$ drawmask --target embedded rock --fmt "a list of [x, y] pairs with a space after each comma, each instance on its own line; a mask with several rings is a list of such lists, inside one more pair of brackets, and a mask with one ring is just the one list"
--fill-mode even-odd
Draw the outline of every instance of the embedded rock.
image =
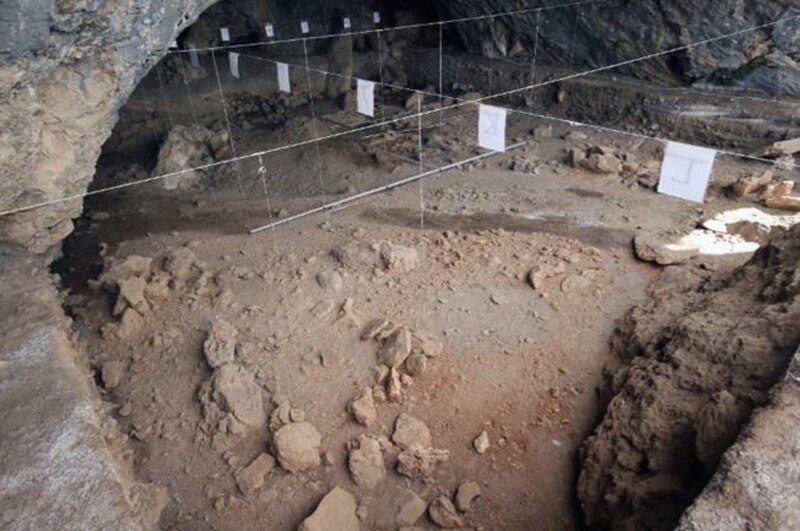
[[360, 525], [356, 514], [357, 506], [355, 499], [349, 492], [339, 487], [334, 487], [321, 501], [312, 515], [305, 519], [298, 527], [298, 531], [359, 531]]
[[355, 447], [349, 451], [348, 466], [353, 482], [360, 486], [372, 489], [376, 487], [382, 482], [386, 475], [386, 467], [384, 461], [380, 442], [375, 438], [367, 436], [362, 436], [357, 439]]
[[396, 368], [402, 365], [411, 352], [412, 344], [412, 337], [410, 331], [405, 328], [401, 328], [385, 341], [378, 353], [378, 359], [380, 363], [391, 368]]
[[266, 414], [264, 408], [261, 388], [255, 381], [252, 374], [242, 367], [234, 364], [226, 364], [217, 369], [212, 376], [213, 394], [214, 401], [222, 410], [231, 413], [239, 421], [245, 425], [254, 428], [260, 427], [266, 423]]
[[206, 360], [209, 366], [213, 368], [218, 368], [227, 363], [232, 363], [235, 358], [236, 341], [238, 334], [237, 329], [222, 319], [217, 319], [213, 323], [206, 340], [204, 343], [204, 352]]
[[279, 429], [274, 435], [274, 443], [278, 459], [282, 468], [290, 472], [298, 472], [315, 468], [320, 465], [320, 451], [321, 439], [320, 435], [314, 426], [307, 422], [288, 424]]
[[415, 444], [426, 448], [430, 447], [432, 443], [432, 437], [429, 428], [421, 421], [405, 413], [401, 413], [396, 420], [392, 440], [396, 445], [405, 450], [411, 447]]
[[262, 453], [252, 462], [236, 474], [236, 480], [239, 490], [246, 496], [258, 491], [263, 485], [266, 478], [273, 469], [275, 465], [275, 460], [270, 454]]

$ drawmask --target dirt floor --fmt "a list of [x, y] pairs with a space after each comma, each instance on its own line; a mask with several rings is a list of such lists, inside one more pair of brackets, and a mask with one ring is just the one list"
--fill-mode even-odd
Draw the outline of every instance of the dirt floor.
[[[115, 405], [114, 416], [130, 439], [129, 458], [142, 479], [167, 486], [170, 500], [160, 522], [162, 529], [296, 529], [331, 489], [338, 486], [354, 495], [363, 529], [460, 527], [476, 529], [581, 529], [584, 521], [575, 496], [579, 447], [600, 420], [605, 403], [597, 392], [607, 384], [605, 368], [618, 362], [609, 342], [619, 321], [634, 306], [650, 299], [648, 288], [663, 268], [636, 258], [632, 243], [636, 236], [676, 242], [714, 214], [752, 205], [752, 200], [731, 198], [726, 188], [737, 179], [763, 171], [765, 167], [720, 157], [708, 203], [700, 206], [654, 193], [661, 146], [603, 134], [590, 134], [526, 119], [512, 124], [513, 135], [532, 142], [511, 152], [356, 203], [248, 237], [245, 229], [417, 172], [416, 132], [393, 131], [323, 144], [317, 160], [313, 146], [269, 159], [265, 182], [252, 163], [197, 176], [200, 184], [168, 192], [159, 184], [92, 199], [56, 270], [62, 275], [65, 308], [74, 319], [75, 336], [104, 398]], [[433, 165], [474, 155], [470, 116], [447, 116], [448, 129], [426, 122], [422, 160]], [[710, 239], [728, 245], [723, 251], [692, 252], [692, 268], [727, 271], [752, 256], [752, 242], [717, 234]], [[286, 131], [238, 137], [238, 150], [245, 152], [309, 133], [310, 117], [299, 117]], [[115, 182], [155, 168], [153, 153], [145, 154], [139, 168], [126, 173], [121, 159], [98, 178]], [[605, 173], [575, 159], [573, 150], [615, 158], [620, 169]], [[477, 482], [481, 496], [466, 504], [468, 490]], [[485, 431], [489, 447], [481, 454], [475, 440]], [[462, 485], [459, 511], [447, 505]], [[330, 113], [328, 118], [340, 124], [348, 115]], [[372, 327], [379, 340], [361, 337]], [[319, 182], [319, 166], [332, 185]]]

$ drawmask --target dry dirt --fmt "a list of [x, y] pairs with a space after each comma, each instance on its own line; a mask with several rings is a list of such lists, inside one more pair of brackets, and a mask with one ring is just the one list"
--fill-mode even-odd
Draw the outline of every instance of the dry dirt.
[[[648, 287], [663, 269], [634, 257], [632, 238], [642, 235], [675, 241], [710, 216], [750, 202], [730, 199], [724, 187], [763, 168], [720, 158], [707, 205], [695, 205], [656, 194], [652, 189], [661, 153], [658, 145], [600, 135], [584, 136], [557, 127], [522, 149], [352, 205], [249, 237], [244, 229], [350, 193], [416, 173], [418, 165], [385, 157], [386, 152], [415, 157], [415, 133], [397, 131], [375, 138], [331, 142], [321, 147], [323, 174], [351, 186], [337, 191], [317, 181], [314, 148], [293, 151], [269, 160], [269, 195], [265, 197], [253, 164], [199, 176], [207, 185], [168, 193], [156, 185], [92, 200], [58, 267], [64, 279], [64, 305], [75, 320], [75, 336], [104, 398], [111, 402], [141, 479], [165, 485], [171, 499], [159, 522], [164, 529], [296, 529], [335, 486], [352, 493], [363, 529], [398, 528], [393, 517], [401, 486], [414, 492], [432, 507], [415, 522], [421, 529], [443, 524], [476, 529], [581, 529], [584, 521], [575, 494], [580, 446], [603, 415], [608, 368], [619, 365], [616, 323], [654, 295]], [[469, 117], [448, 117], [448, 129], [427, 123], [422, 157], [429, 165], [471, 154]], [[564, 163], [571, 149], [607, 146], [623, 167], [622, 175], [597, 173]], [[694, 256], [689, 265], [669, 270], [725, 273], [749, 259], [750, 253]], [[374, 319], [385, 319], [407, 329], [413, 340], [395, 335], [381, 342], [360, 337]], [[357, 422], [349, 404], [375, 386], [376, 418], [371, 424], [368, 398], [357, 409], [368, 428]], [[278, 142], [282, 137], [244, 135], [238, 145], [242, 152]], [[419, 419], [409, 438], [394, 433], [399, 414]], [[377, 368], [381, 359], [399, 359], [412, 352], [395, 376]], [[525, 120], [511, 125], [516, 132], [546, 124]], [[308, 134], [308, 120], [299, 119], [289, 133]], [[485, 431], [489, 449], [479, 454], [474, 440]], [[469, 486], [464, 483], [476, 482], [481, 495], [467, 505]], [[420, 505], [407, 492], [405, 509], [415, 514]], [[244, 175], [245, 200], [233, 183]], [[347, 495], [336, 489], [333, 496], [349, 506]]]

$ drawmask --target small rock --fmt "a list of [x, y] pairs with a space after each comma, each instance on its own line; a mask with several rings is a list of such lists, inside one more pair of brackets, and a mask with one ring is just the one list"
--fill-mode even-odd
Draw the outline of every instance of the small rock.
[[231, 325], [222, 319], [218, 319], [213, 322], [207, 338], [204, 344], [204, 352], [206, 360], [209, 366], [213, 368], [217, 368], [227, 363], [231, 363], [235, 360], [236, 342], [238, 331]]
[[263, 485], [266, 478], [273, 469], [275, 465], [275, 460], [270, 454], [262, 453], [252, 462], [236, 474], [236, 480], [239, 490], [246, 496], [258, 491]]
[[359, 531], [360, 525], [356, 514], [357, 506], [355, 499], [349, 492], [339, 487], [334, 487], [321, 501], [312, 515], [302, 522], [297, 531]]
[[456, 505], [459, 510], [463, 512], [468, 512], [471, 508], [472, 501], [481, 495], [481, 490], [479, 485], [476, 482], [470, 481], [461, 484], [458, 489], [456, 495]]
[[788, 196], [792, 194], [795, 184], [793, 181], [785, 180], [772, 184], [768, 185], [760, 195], [759, 198], [763, 203], [770, 199], [778, 198]]
[[427, 357], [421, 354], [413, 354], [406, 359], [405, 366], [406, 370], [410, 376], [416, 377], [423, 375], [427, 367]]
[[172, 251], [168, 255], [165, 261], [164, 270], [171, 274], [173, 278], [179, 281], [186, 281], [191, 275], [192, 268], [197, 260], [195, 254], [188, 248], [183, 247]]
[[334, 270], [330, 271], [325, 271], [321, 272], [317, 275], [316, 280], [319, 286], [324, 289], [330, 289], [333, 291], [337, 291], [341, 290], [343, 284], [341, 274], [337, 271]]
[[114, 311], [114, 315], [121, 315], [127, 307], [132, 307], [141, 313], [146, 313], [151, 309], [145, 297], [145, 291], [147, 283], [142, 277], [129, 277], [131, 278], [121, 279], [118, 284], [119, 288], [119, 292]]
[[444, 449], [426, 448], [419, 445], [413, 445], [408, 449], [399, 454], [397, 460], [397, 473], [413, 479], [425, 481], [433, 474], [435, 466], [440, 463], [448, 461], [449, 457], [449, 451]]
[[377, 412], [374, 400], [373, 393], [371, 388], [366, 388], [360, 397], [350, 403], [350, 410], [356, 422], [364, 426], [369, 427], [373, 425], [377, 419]]
[[226, 364], [215, 371], [212, 380], [214, 392], [214, 400], [222, 410], [232, 413], [239, 421], [248, 426], [255, 428], [259, 427], [266, 423], [266, 416], [261, 389], [255, 380], [252, 374], [242, 367], [234, 364]]
[[125, 366], [123, 362], [117, 361], [103, 363], [101, 370], [101, 376], [104, 388], [107, 389], [115, 389], [120, 383], [124, 373]]
[[487, 451], [490, 445], [488, 434], [484, 429], [481, 434], [474, 439], [473, 443], [473, 447], [478, 454], [483, 454]]
[[410, 354], [412, 345], [412, 337], [410, 331], [405, 328], [401, 328], [392, 335], [384, 344], [378, 352], [378, 358], [381, 363], [391, 368], [396, 368], [400, 366]]
[[386, 387], [386, 393], [388, 401], [394, 403], [401, 403], [403, 400], [402, 386], [399, 372], [393, 368], [390, 371]]
[[139, 338], [143, 335], [145, 328], [145, 321], [141, 314], [132, 308], [128, 308], [123, 314], [121, 321], [116, 330], [116, 334], [122, 341], [133, 341]]
[[348, 465], [352, 479], [357, 485], [371, 489], [375, 488], [382, 482], [386, 475], [386, 469], [381, 448], [380, 442], [372, 437], [366, 436], [361, 436], [357, 441], [357, 447], [351, 450], [349, 454]]
[[414, 249], [398, 245], [386, 244], [381, 247], [381, 256], [387, 269], [391, 271], [403, 273], [408, 272], [416, 268], [419, 262], [418, 252]]
[[634, 248], [636, 255], [640, 260], [648, 262], [654, 262], [660, 265], [673, 265], [685, 263], [692, 258], [697, 257], [699, 253], [698, 249], [675, 250], [668, 249], [662, 244], [651, 237], [646, 235], [637, 235], [634, 240]]
[[274, 436], [274, 444], [281, 467], [290, 472], [297, 472], [317, 468], [321, 463], [320, 454], [321, 437], [315, 427], [307, 422], [293, 424], [288, 424], [279, 429]]
[[376, 339], [383, 331], [391, 326], [391, 322], [385, 319], [379, 318], [369, 321], [363, 330], [360, 336], [360, 340]]
[[426, 448], [432, 446], [432, 437], [429, 429], [425, 423], [405, 413], [401, 413], [396, 419], [392, 440], [396, 445], [405, 450], [416, 444]]
[[800, 211], [800, 197], [787, 196], [783, 197], [769, 198], [764, 201], [765, 205], [771, 208], [775, 208], [794, 211]]
[[438, 357], [443, 351], [443, 344], [434, 334], [423, 331], [417, 331], [412, 334], [412, 353], [422, 354], [428, 357]]
[[459, 516], [452, 502], [446, 496], [438, 496], [430, 505], [428, 509], [428, 513], [432, 521], [442, 528], [458, 528], [464, 525], [463, 519]]
[[744, 197], [753, 193], [772, 182], [774, 174], [771, 170], [767, 170], [761, 173], [747, 176], [738, 180], [732, 187], [733, 192], [736, 197]]
[[378, 503], [376, 519], [376, 524], [379, 529], [393, 529], [398, 527], [413, 526], [425, 512], [427, 508], [426, 502], [414, 492], [408, 489], [400, 487], [392, 487], [387, 491], [382, 493], [381, 497]]

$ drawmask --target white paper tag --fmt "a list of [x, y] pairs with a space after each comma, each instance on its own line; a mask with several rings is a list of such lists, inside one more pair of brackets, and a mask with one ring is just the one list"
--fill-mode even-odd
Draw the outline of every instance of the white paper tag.
[[220, 32], [222, 41], [225, 42], [230, 42], [230, 33], [228, 27], [223, 27], [225, 28], [220, 28]]
[[310, 24], [306, 21], [302, 21], [301, 24], [301, 32], [304, 34], [308, 34], [310, 30], [309, 25]]
[[176, 40], [172, 40], [169, 45], [169, 48], [172, 49], [176, 49], [179, 47], [177, 42]]
[[479, 106], [479, 146], [488, 149], [495, 151], [502, 152], [506, 152], [506, 129], [507, 109], [481, 104]]
[[381, 21], [381, 16], [379, 12], [373, 12], [373, 20], [375, 24], [379, 24]]
[[690, 201], [702, 203], [705, 197], [716, 155], [716, 150], [668, 141], [662, 166], [658, 188], [658, 192]]
[[282, 63], [276, 63], [277, 69], [278, 80], [279, 90], [285, 93], [291, 93], [291, 87], [288, 64]]
[[357, 79], [357, 104], [358, 112], [361, 114], [372, 117], [374, 116], [374, 91], [375, 83], [367, 80]]
[[347, 17], [343, 19], [343, 23], [344, 29], [350, 29], [351, 27], [351, 21], [349, 17]]
[[239, 53], [229, 52], [229, 58], [230, 70], [231, 74], [234, 78], [238, 79], [240, 78], [239, 65]]
[[192, 47], [189, 51], [190, 64], [195, 68], [199, 68], [200, 67], [199, 58], [198, 52], [196, 48]]
[[267, 24], [266, 23], [265, 28], [266, 37], [271, 38], [275, 36], [273, 24]]

